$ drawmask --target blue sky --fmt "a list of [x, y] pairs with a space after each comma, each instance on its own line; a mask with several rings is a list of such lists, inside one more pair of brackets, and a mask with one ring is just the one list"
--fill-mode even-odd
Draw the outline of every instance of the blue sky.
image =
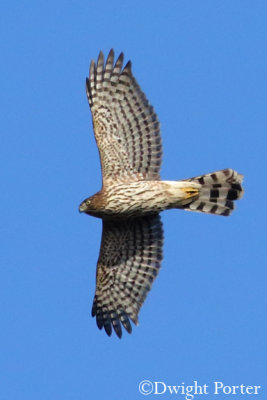
[[[130, 399], [145, 398], [138, 390], [139, 381], [164, 381], [167, 385], [191, 384], [195, 380], [212, 388], [213, 381], [221, 381], [226, 385], [262, 385], [266, 393], [266, 143], [266, 1], [147, 1], [142, 2], [108, 1], [38, 1], [30, 2], [4, 1], [1, 12], [1, 137], [1, 255], [0, 398], [4, 400], [71, 400], [95, 398]], [[161, 124], [164, 151], [162, 177], [166, 179], [181, 179], [229, 167], [244, 174], [245, 195], [232, 216], [227, 218], [170, 210], [163, 214], [165, 238], [163, 267], [140, 313], [140, 325], [120, 340], [114, 335], [110, 338], [98, 329], [90, 314], [95, 285], [95, 271], [101, 237], [101, 224], [99, 220], [78, 213], [78, 205], [83, 199], [100, 189], [101, 173], [84, 86], [90, 62], [102, 49], [106, 55], [112, 46], [117, 54], [124, 50], [126, 60], [131, 59], [135, 76], [158, 113]], [[166, 394], [157, 397], [185, 399], [183, 395]], [[236, 395], [232, 398], [245, 400], [248, 396]], [[214, 398], [230, 399], [227, 395]], [[200, 397], [211, 399], [213, 395]]]

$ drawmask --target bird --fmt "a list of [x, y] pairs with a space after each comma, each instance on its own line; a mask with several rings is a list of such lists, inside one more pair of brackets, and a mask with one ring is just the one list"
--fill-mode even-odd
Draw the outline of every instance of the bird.
[[94, 134], [100, 157], [102, 176], [102, 187], [100, 191], [84, 200], [79, 207], [80, 212], [102, 219], [102, 236], [96, 274], [96, 286], [91, 315], [96, 318], [98, 329], [104, 329], [109, 337], [114, 332], [120, 339], [124, 328], [128, 333], [132, 332], [132, 322], [137, 326], [139, 312], [160, 270], [163, 257], [163, 228], [160, 213], [168, 209], [178, 209], [225, 216], [229, 216], [234, 208], [234, 201], [241, 198], [243, 194], [242, 182], [243, 175], [229, 168], [187, 179], [174, 181], [161, 180], [160, 173], [162, 158], [162, 145], [159, 120], [155, 111], [137, 82], [132, 72], [132, 65], [130, 60], [123, 67], [124, 57], [123, 51], [115, 61], [112, 48], [105, 61], [104, 54], [100, 51], [97, 61], [91, 60], [89, 76], [86, 80], [86, 92], [92, 116]]

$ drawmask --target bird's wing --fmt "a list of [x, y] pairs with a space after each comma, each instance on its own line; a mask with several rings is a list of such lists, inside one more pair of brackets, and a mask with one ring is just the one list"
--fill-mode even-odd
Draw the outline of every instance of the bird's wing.
[[86, 90], [89, 103], [91, 109], [95, 136], [100, 155], [102, 170], [103, 185], [108, 184], [108, 181], [151, 180], [159, 179], [162, 151], [159, 122], [156, 114], [132, 74], [130, 60], [123, 69], [123, 53], [121, 53], [114, 66], [114, 52], [112, 48], [104, 65], [104, 54], [100, 52], [97, 63], [91, 61], [89, 78], [86, 79]]
[[112, 332], [112, 326], [119, 338], [122, 334], [121, 324], [130, 334], [132, 329], [130, 322], [130, 318], [136, 325], [138, 322], [138, 313], [159, 271], [162, 258], [163, 236], [163, 229], [159, 214], [140, 218], [130, 219], [117, 219], [103, 220], [102, 240], [99, 258], [97, 266], [96, 289], [92, 310], [92, 315], [96, 317], [97, 324], [100, 329], [104, 328], [109, 337]]

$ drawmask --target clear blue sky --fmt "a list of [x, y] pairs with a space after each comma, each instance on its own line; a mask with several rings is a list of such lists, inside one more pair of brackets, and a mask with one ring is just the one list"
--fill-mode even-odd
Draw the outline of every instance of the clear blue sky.
[[[0, 230], [1, 258], [0, 400], [59, 400], [172, 398], [185, 399], [182, 395], [142, 396], [137, 389], [140, 380], [163, 381], [168, 385], [191, 384], [194, 380], [208, 385], [217, 380], [229, 385], [265, 385], [265, 395], [248, 397], [262, 400], [266, 397], [266, 196], [266, 128], [266, 20], [267, 6], [265, 1], [173, 1], [38, 1], [4, 1], [1, 8], [1, 94], [0, 99], [1, 117], [1, 226]], [[163, 216], [165, 239], [163, 267], [140, 313], [140, 325], [120, 340], [114, 335], [110, 338], [97, 328], [90, 314], [95, 285], [95, 272], [100, 243], [101, 225], [99, 220], [78, 213], [78, 204], [101, 187], [100, 167], [84, 85], [90, 62], [102, 49], [106, 55], [112, 46], [117, 54], [124, 50], [126, 60], [131, 59], [135, 76], [158, 113], [161, 124], [164, 149], [162, 177], [166, 179], [181, 179], [229, 167], [244, 174], [245, 195], [230, 218], [175, 211], [164, 212]], [[230, 400], [246, 400], [247, 396], [236, 395]], [[231, 396], [215, 397], [228, 400]]]

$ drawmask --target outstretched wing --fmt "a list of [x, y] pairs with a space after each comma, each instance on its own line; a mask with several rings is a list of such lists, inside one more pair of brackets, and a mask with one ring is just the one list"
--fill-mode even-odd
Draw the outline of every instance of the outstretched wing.
[[153, 180], [159, 179], [162, 151], [159, 121], [153, 108], [149, 103], [132, 74], [130, 60], [122, 70], [123, 60], [123, 53], [121, 53], [114, 66], [114, 53], [113, 48], [109, 53], [105, 66], [103, 53], [100, 52], [97, 63], [91, 61], [89, 78], [86, 79], [86, 92], [91, 109], [95, 136], [100, 155], [102, 170], [103, 185], [108, 184], [108, 181], [123, 181], [148, 179]]
[[159, 271], [162, 259], [163, 231], [161, 220], [159, 215], [141, 217], [140, 218], [130, 219], [115, 219], [103, 220], [103, 227], [100, 254], [97, 266], [96, 289], [92, 310], [92, 316], [96, 316], [96, 321], [99, 329], [104, 328], [109, 337], [112, 332], [112, 326], [119, 338], [122, 334], [121, 323], [130, 334], [132, 329], [130, 319], [136, 324], [138, 323], [138, 313]]

